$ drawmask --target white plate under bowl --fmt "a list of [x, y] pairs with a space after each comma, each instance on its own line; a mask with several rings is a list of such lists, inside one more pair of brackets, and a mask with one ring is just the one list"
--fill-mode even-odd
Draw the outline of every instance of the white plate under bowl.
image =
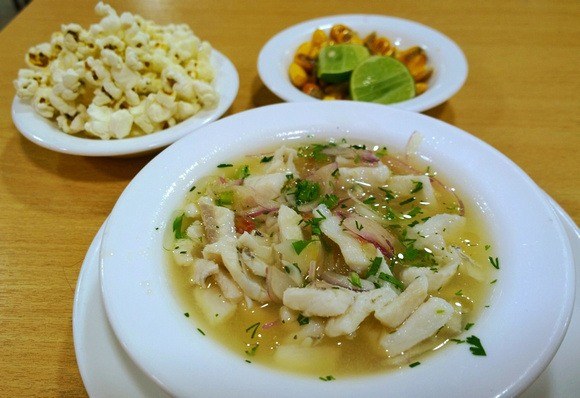
[[298, 46], [305, 41], [309, 41], [315, 29], [329, 31], [332, 26], [339, 23], [347, 25], [363, 37], [372, 32], [376, 32], [380, 36], [386, 37], [399, 48], [404, 49], [417, 45], [426, 50], [428, 62], [435, 70], [428, 82], [429, 86], [426, 92], [412, 99], [388, 105], [400, 109], [421, 112], [432, 108], [446, 101], [462, 87], [467, 77], [468, 68], [466, 58], [458, 45], [445, 35], [431, 28], [413, 21], [387, 16], [363, 15], [338, 15], [315, 19], [301, 23], [286, 29], [272, 37], [261, 50], [258, 60], [258, 70], [263, 83], [277, 96], [289, 102], [304, 101], [319, 101], [293, 86], [289, 79], [288, 70]]
[[107, 140], [84, 138], [64, 133], [58, 127], [56, 123], [46, 119], [35, 112], [31, 105], [23, 101], [15, 95], [12, 105], [12, 119], [18, 130], [29, 140], [41, 146], [51, 150], [72, 155], [93, 156], [122, 156], [142, 154], [163, 148], [178, 140], [185, 135], [202, 126], [219, 118], [229, 109], [237, 94], [239, 86], [239, 78], [236, 68], [226, 56], [214, 49], [211, 56], [211, 63], [215, 70], [215, 77], [214, 86], [219, 96], [219, 103], [215, 108], [202, 111], [172, 127], [147, 135], [132, 138]]
[[[125, 352], [116, 338], [107, 319], [101, 295], [99, 277], [99, 255], [104, 225], [96, 235], [88, 250], [80, 272], [76, 287], [73, 314], [73, 333], [76, 358], [84, 385], [91, 398], [112, 398], [135, 397], [158, 398], [168, 396], [134, 364]], [[519, 398], [549, 398], [570, 397], [580, 390], [580, 370], [577, 366], [577, 359], [580, 355], [580, 307], [575, 306], [567, 333], [556, 355], [549, 366], [535, 382]], [[571, 218], [553, 200], [549, 199], [565, 228], [573, 250], [576, 273], [580, 272], [580, 232]], [[580, 279], [576, 279], [576, 297], [580, 294]]]
[[[574, 295], [574, 267], [569, 241], [556, 214], [531, 179], [511, 161], [488, 145], [459, 129], [421, 114], [403, 111], [379, 105], [349, 102], [281, 104], [260, 108], [232, 116], [206, 126], [198, 132], [206, 138], [201, 146], [195, 136], [187, 136], [158, 155], [132, 180], [115, 205], [106, 226], [101, 247], [101, 287], [107, 315], [115, 334], [133, 361], [172, 396], [252, 396], [270, 394], [280, 397], [303, 395], [316, 396], [383, 396], [386, 390], [393, 396], [512, 396], [521, 392], [534, 381], [549, 363], [563, 339], [570, 317]], [[394, 151], [402, 150], [411, 134], [417, 130], [424, 136], [418, 150], [422, 157], [450, 177], [454, 186], [485, 215], [493, 240], [494, 253], [501, 259], [501, 268], [486, 309], [469, 332], [481, 338], [488, 356], [474, 357], [464, 345], [452, 345], [415, 368], [407, 368], [383, 374], [321, 382], [317, 377], [299, 376], [248, 363], [207, 336], [202, 336], [183, 313], [166, 271], [167, 261], [163, 247], [163, 235], [172, 222], [172, 214], [195, 181], [215, 170], [216, 166], [281, 143], [312, 137], [323, 142], [331, 138], [387, 145]]]

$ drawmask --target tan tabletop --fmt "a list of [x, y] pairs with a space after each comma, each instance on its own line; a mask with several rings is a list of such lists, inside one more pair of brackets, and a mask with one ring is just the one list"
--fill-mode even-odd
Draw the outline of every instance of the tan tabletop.
[[[426, 113], [467, 131], [487, 142], [512, 159], [570, 214], [576, 223], [580, 222], [580, 60], [580, 5], [579, 1], [430, 1], [301, 2], [251, 1], [119, 0], [109, 2], [119, 11], [129, 11], [160, 23], [188, 23], [195, 32], [232, 60], [240, 74], [240, 90], [229, 114], [281, 101], [262, 84], [257, 72], [256, 62], [260, 49], [273, 34], [296, 23], [316, 17], [345, 13], [375, 13], [411, 19], [435, 28], [452, 38], [463, 50], [470, 66], [466, 85], [450, 100]], [[87, 248], [120, 194], [131, 179], [151, 158], [122, 159], [77, 157], [49, 151], [33, 144], [21, 136], [12, 123], [10, 109], [14, 92], [12, 81], [24, 65], [23, 56], [29, 47], [48, 40], [62, 23], [76, 22], [85, 27], [99, 20], [92, 10], [96, 1], [35, 0], [0, 33], [0, 84], [4, 95], [0, 99], [0, 351], [0, 396], [32, 396], [65, 397], [86, 395], [75, 358], [72, 331], [72, 313], [75, 283]]]

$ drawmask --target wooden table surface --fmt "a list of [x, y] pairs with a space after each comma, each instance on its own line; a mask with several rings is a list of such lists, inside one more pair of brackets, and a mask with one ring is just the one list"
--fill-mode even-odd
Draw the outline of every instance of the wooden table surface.
[[[463, 49], [469, 64], [469, 74], [465, 86], [449, 101], [425, 113], [461, 128], [489, 143], [514, 161], [569, 213], [577, 224], [580, 220], [580, 93], [580, 5], [579, 1], [505, 1], [465, 2], [461, 0], [420, 2], [404, 0], [390, 2], [248, 1], [119, 0], [109, 2], [119, 11], [129, 11], [160, 23], [188, 23], [195, 32], [232, 60], [240, 74], [240, 91], [228, 114], [282, 101], [265, 87], [258, 76], [256, 62], [260, 49], [273, 34], [289, 26], [316, 17], [346, 13], [375, 13], [411, 19], [435, 28], [450, 37]], [[99, 20], [92, 10], [95, 1], [35, 0], [0, 33], [0, 85], [4, 94], [0, 99], [0, 368], [0, 396], [29, 396], [66, 397], [86, 395], [75, 358], [72, 331], [72, 313], [75, 283], [87, 248], [125, 186], [152, 157], [126, 159], [77, 157], [49, 151], [33, 144], [21, 136], [11, 121], [10, 109], [14, 91], [12, 82], [24, 64], [23, 57], [29, 47], [48, 40], [62, 23], [76, 22], [85, 27]]]

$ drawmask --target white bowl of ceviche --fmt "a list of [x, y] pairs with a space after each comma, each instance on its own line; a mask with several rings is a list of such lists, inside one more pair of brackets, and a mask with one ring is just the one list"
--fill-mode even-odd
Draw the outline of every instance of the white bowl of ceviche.
[[114, 332], [133, 361], [170, 394], [177, 396], [252, 396], [269, 393], [278, 396], [384, 396], [386, 391], [395, 396], [515, 396], [527, 388], [550, 362], [565, 334], [573, 305], [574, 277], [572, 254], [564, 231], [541, 191], [526, 174], [502, 154], [464, 131], [423, 115], [376, 105], [342, 102], [275, 104], [238, 114], [203, 127], [204, 143], [190, 135], [164, 150], [135, 177], [116, 203], [105, 229], [100, 255], [102, 291], [107, 315]]
[[261, 50], [258, 61], [258, 68], [260, 76], [265, 85], [275, 94], [286, 101], [317, 101], [317, 99], [294, 86], [289, 77], [289, 67], [293, 61], [295, 53], [301, 44], [310, 40], [315, 30], [320, 29], [328, 33], [334, 25], [343, 24], [359, 35], [362, 39], [374, 31], [378, 36], [387, 38], [393, 47], [403, 50], [416, 46], [424, 50], [427, 56], [427, 66], [432, 69], [432, 74], [427, 81], [428, 87], [425, 92], [405, 101], [393, 103], [388, 105], [400, 109], [421, 112], [432, 108], [446, 101], [462, 87], [467, 77], [468, 69], [466, 58], [459, 46], [448, 37], [436, 30], [414, 21], [382, 15], [349, 14], [347, 15], [335, 15], [306, 21], [288, 28], [277, 34], [268, 41]]

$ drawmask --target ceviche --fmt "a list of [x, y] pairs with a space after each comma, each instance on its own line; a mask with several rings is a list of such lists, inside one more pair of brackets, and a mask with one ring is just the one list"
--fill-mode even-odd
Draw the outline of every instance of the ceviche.
[[173, 220], [170, 241], [171, 273], [184, 306], [184, 314], [193, 319], [200, 333], [213, 337], [243, 356], [246, 361], [264, 363], [278, 368], [312, 374], [328, 381], [340, 376], [375, 372], [394, 367], [419, 364], [418, 357], [450, 343], [462, 341], [457, 337], [474, 325], [478, 311], [484, 306], [495, 269], [488, 264], [490, 245], [485, 229], [475, 210], [465, 205], [455, 190], [449, 188], [432, 168], [423, 166], [411, 156], [399, 156], [388, 151], [387, 147], [342, 142], [306, 142], [296, 146], [283, 146], [271, 152], [246, 157], [235, 162], [216, 165], [216, 173], [196, 181]]

